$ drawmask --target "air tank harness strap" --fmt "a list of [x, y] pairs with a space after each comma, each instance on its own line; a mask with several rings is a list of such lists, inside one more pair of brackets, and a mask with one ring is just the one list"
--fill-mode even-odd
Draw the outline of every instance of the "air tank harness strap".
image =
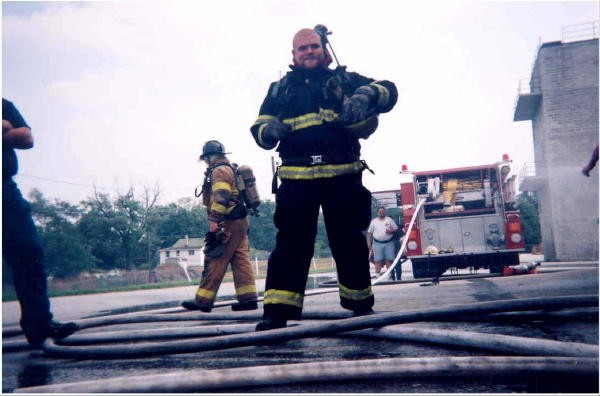
[[362, 163], [364, 168], [362, 168], [364, 169], [362, 170], [367, 169], [370, 173], [375, 174], [375, 173], [368, 165], [365, 160], [361, 160], [360, 162]]

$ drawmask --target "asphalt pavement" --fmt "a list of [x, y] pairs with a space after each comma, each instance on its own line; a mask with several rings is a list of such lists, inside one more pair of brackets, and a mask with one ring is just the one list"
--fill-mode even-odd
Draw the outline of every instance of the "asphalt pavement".
[[[303, 393], [431, 393], [598, 392], [598, 358], [577, 358], [579, 371], [552, 368], [546, 373], [531, 362], [520, 364], [514, 374], [497, 365], [507, 359], [533, 359], [519, 353], [426, 342], [414, 342], [369, 337], [320, 335], [307, 338], [300, 336], [282, 342], [249, 344], [246, 338], [254, 336], [253, 328], [262, 313], [262, 308], [236, 317], [224, 302], [210, 314], [199, 315], [191, 321], [155, 323], [144, 322], [90, 327], [79, 331], [73, 336], [94, 336], [156, 330], [160, 333], [176, 335], [181, 330], [215, 326], [222, 332], [241, 329], [249, 335], [186, 338], [179, 341], [156, 341], [151, 348], [168, 346], [170, 342], [181, 342], [180, 351], [137, 358], [106, 358], [58, 357], [31, 350], [3, 351], [3, 393], [25, 391], [63, 393], [47, 386], [65, 386], [86, 381], [112, 394], [108, 381], [114, 378], [121, 388], [117, 392], [144, 393], [157, 390], [161, 393]], [[308, 292], [304, 304], [305, 320], [290, 323], [284, 334], [314, 327], [318, 332], [323, 322], [336, 326], [368, 320], [383, 320], [391, 316], [437, 309], [456, 309], [501, 301], [562, 298], [584, 295], [598, 297], [598, 263], [543, 263], [536, 274], [488, 277], [485, 270], [475, 274], [464, 273], [441, 278], [439, 283], [410, 278], [410, 267], [403, 268], [402, 282], [384, 282], [374, 286], [376, 315], [366, 318], [351, 318], [349, 313], [340, 307], [336, 288], [317, 288]], [[489, 335], [491, 340], [496, 335], [558, 342], [569, 347], [598, 348], [598, 316], [596, 303], [594, 307], [560, 311], [553, 317], [542, 314], [536, 317], [477, 317], [436, 320], [411, 320], [409, 324], [422, 329]], [[104, 320], [126, 312], [133, 316], [149, 312], [168, 311], [175, 315], [187, 315], [178, 303], [193, 296], [197, 285], [176, 288], [52, 298], [52, 306], [57, 320]], [[3, 303], [3, 328], [8, 329], [18, 323], [18, 303]], [[81, 347], [88, 350], [104, 348], [129, 349], [147, 344], [129, 340], [120, 346], [113, 340], [106, 345]], [[433, 365], [437, 371], [429, 375], [410, 371], [413, 364], [423, 368]], [[327, 363], [337, 366], [345, 375], [325, 377]], [[314, 374], [312, 381], [306, 378], [306, 371], [287, 372], [294, 364]], [[232, 284], [223, 284], [219, 294], [224, 297], [232, 295]], [[558, 358], [545, 356], [537, 365], [555, 365]], [[497, 367], [482, 374], [481, 366], [487, 359]], [[227, 342], [218, 348], [201, 348], [222, 338]], [[215, 373], [224, 378], [229, 374], [233, 379], [223, 383], [210, 376]], [[243, 346], [231, 346], [229, 337], [242, 339]], [[169, 383], [169, 375], [175, 378], [169, 392], [159, 387]], [[363, 362], [372, 369], [350, 367]], [[476, 369], [465, 363], [476, 357]], [[191, 345], [199, 345], [197, 351], [185, 351]], [[4, 337], [3, 348], [14, 338]], [[319, 369], [310, 369], [309, 364], [320, 364]], [[536, 257], [523, 257], [521, 261], [530, 261]], [[77, 347], [58, 347], [70, 351]], [[262, 292], [264, 280], [257, 285]], [[324, 320], [328, 314], [336, 319]], [[403, 324], [384, 327], [394, 329]], [[249, 375], [253, 380], [242, 381]]]

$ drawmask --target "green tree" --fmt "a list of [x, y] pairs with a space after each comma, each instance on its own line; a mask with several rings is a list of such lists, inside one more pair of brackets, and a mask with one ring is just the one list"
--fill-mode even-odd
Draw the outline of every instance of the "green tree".
[[249, 219], [250, 224], [249, 239], [250, 245], [253, 249], [271, 252], [275, 247], [276, 229], [273, 223], [273, 217], [275, 209], [275, 203], [269, 200], [265, 201], [262, 201], [259, 207], [259, 216], [250, 216]]
[[76, 206], [64, 201], [56, 200], [50, 203], [39, 190], [35, 189], [30, 192], [29, 201], [31, 205], [33, 217], [37, 224], [43, 244], [45, 253], [45, 264], [49, 275], [61, 278], [77, 275], [81, 272], [93, 269], [98, 261], [92, 254], [91, 250], [75, 224], [81, 214], [81, 210]]
[[78, 224], [79, 231], [83, 235], [90, 247], [92, 254], [97, 258], [99, 267], [105, 270], [116, 268], [123, 268], [124, 264], [120, 258], [120, 243], [118, 234], [113, 230], [112, 220], [116, 215], [111, 201], [107, 194], [100, 194], [96, 193], [94, 198], [89, 198], [82, 202], [84, 212]]
[[153, 230], [155, 230], [156, 246], [160, 248], [170, 247], [179, 239], [187, 235], [194, 238], [203, 238], [204, 234], [208, 231], [208, 223], [206, 210], [199, 201], [195, 202], [187, 197], [179, 200], [175, 203], [171, 203], [165, 206], [157, 206], [153, 212], [150, 220]]
[[520, 212], [525, 242], [527, 251], [530, 251], [532, 246], [541, 243], [541, 232], [539, 218], [539, 213], [537, 197], [534, 193], [529, 193], [525, 192], [518, 195], [517, 200], [517, 206]]

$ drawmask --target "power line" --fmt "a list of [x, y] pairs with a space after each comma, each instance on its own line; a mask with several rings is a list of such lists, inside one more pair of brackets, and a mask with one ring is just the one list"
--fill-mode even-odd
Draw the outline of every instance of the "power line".
[[[118, 191], [120, 189], [116, 187], [107, 187], [78, 183], [68, 181], [52, 179], [21, 173], [20, 172], [17, 176], [34, 179], [40, 180], [53, 183], [59, 184], [70, 185], [79, 187], [83, 187], [91, 189], [97, 189]], [[172, 188], [163, 190], [164, 192], [177, 191], [190, 190], [189, 186], [184, 188]]]

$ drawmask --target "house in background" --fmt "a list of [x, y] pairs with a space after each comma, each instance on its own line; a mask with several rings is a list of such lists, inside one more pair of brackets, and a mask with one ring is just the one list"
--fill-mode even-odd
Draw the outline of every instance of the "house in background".
[[204, 238], [191, 238], [186, 235], [184, 238], [177, 240], [173, 246], [159, 250], [159, 265], [175, 262], [182, 266], [188, 267], [195, 266], [203, 266], [204, 260], [204, 255], [203, 251], [204, 245]]
[[520, 86], [513, 121], [531, 120], [535, 163], [526, 165], [520, 175], [520, 191], [534, 192], [538, 199], [543, 251], [546, 261], [598, 261], [599, 202], [598, 165], [587, 178], [581, 172], [582, 168], [589, 160], [593, 150], [598, 143], [599, 121], [599, 72], [598, 21], [590, 24], [572, 26], [563, 29], [562, 41], [546, 42], [539, 47], [528, 86]]

